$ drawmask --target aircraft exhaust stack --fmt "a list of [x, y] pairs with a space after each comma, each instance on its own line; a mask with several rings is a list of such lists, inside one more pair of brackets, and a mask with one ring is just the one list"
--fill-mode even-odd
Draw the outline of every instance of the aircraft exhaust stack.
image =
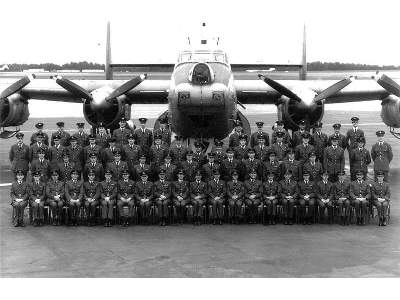
[[107, 28], [106, 45], [106, 55], [105, 70], [105, 74], [106, 80], [112, 80], [113, 78], [113, 74], [111, 66], [111, 43], [110, 38], [111, 40], [110, 33], [110, 23], [108, 20], [107, 24]]
[[303, 39], [302, 58], [302, 63], [301, 61], [302, 67], [300, 68], [299, 75], [299, 79], [302, 80], [306, 80], [307, 78], [307, 68], [306, 49], [306, 25], [304, 22], [303, 33]]

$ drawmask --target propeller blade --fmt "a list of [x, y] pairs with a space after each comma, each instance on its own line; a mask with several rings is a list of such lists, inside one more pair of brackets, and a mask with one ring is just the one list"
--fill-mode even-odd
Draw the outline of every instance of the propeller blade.
[[76, 84], [70, 80], [61, 76], [53, 76], [55, 77], [50, 77], [55, 80], [58, 85], [59, 85], [76, 96], [87, 100], [92, 101], [93, 99], [89, 92], [80, 86]]
[[354, 82], [355, 77], [351, 76], [350, 77], [343, 79], [332, 85], [321, 92], [313, 99], [314, 104], [315, 103], [319, 102], [322, 100], [334, 95], [351, 83], [353, 80]]
[[134, 78], [126, 82], [112, 92], [105, 100], [108, 101], [112, 99], [116, 98], [126, 93], [137, 86], [147, 78], [147, 74], [141, 74], [141, 75]]
[[259, 74], [258, 77], [271, 87], [281, 94], [285, 96], [298, 102], [301, 102], [301, 100], [297, 95], [287, 88], [276, 81], [264, 76], [265, 75]]
[[20, 79], [14, 83], [12, 84], [7, 88], [0, 94], [0, 99], [6, 98], [15, 93], [19, 91], [33, 80], [36, 76], [33, 74], [31, 74]]
[[373, 76], [373, 79], [377, 81], [376, 82], [386, 90], [391, 93], [397, 96], [398, 97], [400, 97], [400, 85], [392, 79], [386, 75], [384, 74], [379, 74], [379, 72], [376, 72], [376, 76]]

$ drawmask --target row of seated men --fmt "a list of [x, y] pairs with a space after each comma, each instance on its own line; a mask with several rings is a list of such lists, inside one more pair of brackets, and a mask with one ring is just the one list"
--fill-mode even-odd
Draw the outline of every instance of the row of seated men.
[[257, 178], [257, 171], [253, 169], [249, 172], [249, 178], [243, 182], [239, 180], [238, 170], [232, 170], [230, 181], [226, 182], [220, 178], [221, 174], [218, 169], [213, 170], [212, 177], [209, 181], [202, 181], [202, 172], [197, 169], [193, 182], [185, 181], [185, 173], [183, 169], [177, 171], [177, 181], [167, 181], [165, 170], [161, 169], [158, 175], [158, 180], [153, 183], [146, 172], [142, 172], [138, 181], [130, 180], [128, 170], [122, 170], [122, 179], [114, 181], [111, 170], [107, 169], [105, 173], [105, 180], [98, 182], [94, 170], [88, 171], [88, 179], [84, 181], [79, 179], [79, 172], [73, 169], [71, 179], [64, 182], [59, 180], [59, 173], [56, 169], [52, 171], [50, 180], [46, 182], [40, 181], [41, 173], [37, 171], [33, 172], [33, 181], [29, 183], [23, 180], [25, 175], [22, 170], [17, 170], [17, 180], [11, 185], [11, 203], [15, 210], [16, 226], [24, 226], [24, 211], [29, 202], [33, 217], [34, 226], [40, 226], [44, 221], [44, 206], [47, 202], [51, 209], [54, 225], [60, 225], [63, 205], [68, 206], [70, 220], [72, 225], [77, 225], [80, 208], [84, 207], [88, 225], [95, 225], [96, 206], [101, 206], [101, 216], [105, 227], [111, 226], [113, 218], [113, 208], [116, 204], [121, 223], [127, 227], [137, 210], [145, 224], [148, 222], [151, 207], [156, 205], [161, 225], [166, 225], [170, 212], [169, 207], [173, 207], [173, 213], [177, 218], [179, 223], [183, 223], [185, 217], [199, 225], [203, 217], [205, 207], [213, 224], [222, 224], [224, 216], [224, 204], [228, 209], [229, 220], [233, 223], [240, 223], [245, 216], [251, 225], [258, 220], [260, 207], [262, 211], [262, 223], [267, 224], [277, 224], [277, 204], [283, 205], [283, 216], [284, 224], [291, 225], [294, 219], [294, 207], [297, 206], [299, 219], [303, 224], [311, 224], [315, 217], [317, 207], [320, 215], [325, 217], [327, 211], [328, 222], [332, 223], [334, 213], [333, 208], [337, 207], [341, 225], [350, 225], [350, 211], [353, 206], [358, 225], [364, 225], [370, 204], [378, 208], [379, 224], [385, 226], [388, 207], [390, 199], [390, 189], [388, 183], [384, 182], [384, 172], [378, 171], [376, 182], [368, 183], [363, 179], [364, 175], [361, 171], [356, 172], [356, 181], [348, 182], [343, 171], [338, 172], [338, 181], [333, 183], [328, 180], [330, 174], [323, 172], [321, 181], [315, 182], [311, 180], [311, 174], [304, 170], [301, 181], [292, 180], [292, 170], [286, 170], [283, 181], [276, 181], [274, 172], [267, 172], [264, 183]]

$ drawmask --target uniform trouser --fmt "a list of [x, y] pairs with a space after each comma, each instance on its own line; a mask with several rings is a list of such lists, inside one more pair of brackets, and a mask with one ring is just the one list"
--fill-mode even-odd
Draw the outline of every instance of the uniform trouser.
[[[120, 217], [124, 217], [131, 218], [134, 205], [134, 200], [130, 199], [132, 200], [126, 201], [118, 200], [117, 202], [117, 206], [119, 214]], [[128, 211], [126, 215], [124, 212], [124, 207], [128, 207]], [[150, 201], [149, 201], [147, 201], [149, 208], [151, 203]]]
[[246, 202], [245, 200], [247, 206], [249, 215], [248, 216], [252, 219], [254, 219], [257, 215], [258, 206], [260, 205], [261, 201], [259, 198], [252, 199], [248, 198], [247, 197]]
[[286, 199], [288, 198], [284, 198], [283, 197], [282, 202], [284, 209], [284, 216], [287, 218], [293, 218], [293, 211], [294, 205], [296, 201], [294, 198]]
[[80, 201], [74, 202], [71, 201], [68, 203], [69, 213], [72, 220], [76, 220], [77, 219], [79, 214], [79, 210], [81, 206], [81, 202]]
[[141, 216], [146, 219], [150, 216], [150, 209], [153, 204], [153, 201], [149, 201], [151, 200], [144, 202], [139, 200], [138, 203], [139, 208]]
[[92, 218], [95, 216], [95, 212], [97, 205], [98, 207], [99, 201], [97, 200], [93, 200], [95, 201], [90, 202], [86, 200], [84, 203], [85, 209], [86, 214], [87, 218]]
[[111, 200], [107, 201], [104, 199], [101, 200], [102, 218], [103, 220], [107, 219], [112, 220], [113, 218], [113, 207], [115, 203], [115, 200]]
[[19, 202], [15, 201], [12, 202], [12, 206], [13, 206], [16, 212], [16, 217], [18, 221], [23, 221], [24, 211], [28, 203], [26, 200], [24, 200]]
[[173, 214], [178, 214], [176, 215], [180, 218], [183, 218], [184, 216], [184, 212], [187, 202], [187, 200], [186, 199], [180, 200], [179, 201], [176, 197], [173, 201], [173, 206], [175, 207], [176, 211], [177, 212]]
[[377, 209], [379, 218], [380, 217], [386, 217], [388, 209], [388, 201], [378, 202], [380, 201], [376, 200], [373, 203], [373, 204]]
[[44, 205], [45, 201], [41, 201], [38, 203], [37, 203], [34, 201], [31, 202], [32, 211], [33, 219], [34, 220], [43, 220], [44, 218]]
[[223, 218], [223, 204], [224, 200], [225, 199], [221, 198], [217, 200], [215, 199], [210, 199], [210, 203], [212, 207], [210, 217], [214, 219], [218, 218], [221, 219]]
[[333, 202], [331, 200], [325, 203], [326, 202], [324, 202], [320, 199], [318, 199], [318, 205], [321, 215], [325, 215], [324, 214], [326, 208], [328, 209], [328, 213], [331, 213], [333, 208]]
[[234, 203], [235, 209], [234, 208], [234, 213], [235, 217], [243, 217], [245, 213], [245, 207], [243, 199], [239, 198], [241, 199], [237, 199]]
[[197, 217], [201, 218], [203, 214], [203, 211], [204, 199], [192, 199], [192, 203], [194, 207], [194, 216]]
[[156, 204], [158, 208], [158, 214], [159, 218], [164, 218], [168, 217], [168, 206], [170, 202], [171, 201], [167, 198], [166, 198], [163, 200], [157, 199], [156, 202]]
[[[303, 198], [300, 198], [299, 200], [300, 212], [300, 216], [305, 217], [313, 217], [315, 212], [315, 200], [314, 198], [310, 198], [307, 200]], [[306, 208], [308, 205], [308, 213], [306, 213]]]
[[278, 202], [278, 199], [276, 198], [271, 200], [267, 199], [264, 199], [264, 204], [266, 207], [268, 217], [269, 216], [275, 216], [276, 214], [276, 206]]
[[[232, 217], [238, 217], [240, 214], [240, 208], [242, 204], [242, 200], [239, 198], [235, 200], [236, 199], [229, 198], [227, 201], [229, 209], [228, 210], [230, 219]], [[237, 203], [240, 202], [238, 205], [240, 207], [237, 207]]]
[[355, 213], [357, 218], [361, 217], [365, 217], [366, 215], [367, 207], [368, 203], [367, 199], [366, 201], [360, 201], [356, 199], [352, 201], [352, 203], [355, 208]]
[[[386, 182], [390, 181], [389, 180], [389, 172], [387, 171], [383, 171], [384, 173], [384, 179], [382, 179]], [[374, 170], [374, 180], [377, 181], [377, 176], [376, 174], [377, 170]]]
[[[350, 208], [350, 200], [346, 198], [345, 200], [341, 200], [341, 199], [336, 200], [336, 203], [339, 209], [339, 217], [348, 216], [349, 216]], [[344, 213], [343, 211], [344, 209]]]
[[53, 199], [48, 199], [48, 201], [50, 208], [52, 212], [53, 217], [59, 217], [61, 216], [62, 208], [64, 203], [62, 199], [57, 200]]

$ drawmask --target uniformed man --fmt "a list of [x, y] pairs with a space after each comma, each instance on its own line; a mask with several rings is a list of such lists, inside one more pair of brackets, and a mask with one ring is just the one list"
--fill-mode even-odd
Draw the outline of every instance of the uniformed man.
[[45, 158], [49, 157], [48, 156], [48, 146], [43, 143], [44, 134], [38, 133], [36, 136], [36, 141], [30, 148], [30, 156], [29, 154], [30, 162], [31, 162], [38, 159], [38, 152], [41, 148], [43, 150], [45, 154]]
[[79, 168], [77, 169], [82, 170], [85, 163], [84, 153], [84, 149], [79, 145], [78, 146], [76, 137], [71, 137], [70, 142], [71, 146], [67, 147], [69, 155], [70, 161], [71, 162], [75, 164], [76, 168]]
[[239, 146], [238, 146], [234, 148], [235, 154], [235, 158], [241, 161], [247, 158], [248, 156], [248, 150], [250, 149], [247, 145], [247, 135], [245, 134], [243, 134], [239, 136]]
[[274, 151], [270, 151], [269, 156], [269, 161], [265, 162], [263, 165], [263, 178], [262, 176], [263, 181], [266, 181], [267, 179], [266, 174], [270, 172], [274, 173], [275, 177], [273, 178], [277, 181], [279, 181], [281, 179], [282, 175], [281, 170], [282, 172], [282, 168], [281, 165], [277, 159], [276, 154]]
[[324, 151], [325, 149], [328, 145], [328, 136], [324, 133], [322, 131], [322, 127], [323, 123], [318, 121], [315, 125], [315, 132], [312, 134], [310, 144], [312, 144], [313, 145], [317, 156], [317, 160], [321, 162], [322, 164], [324, 157]]
[[278, 161], [282, 162], [285, 158], [290, 148], [288, 144], [284, 143], [285, 132], [280, 131], [276, 133], [276, 142], [274, 142], [271, 146], [268, 151], [271, 152], [275, 152], [276, 156]]
[[147, 155], [150, 148], [153, 143], [153, 138], [152, 131], [146, 127], [147, 118], [139, 118], [140, 126], [139, 128], [135, 130], [134, 134], [138, 145], [141, 146], [142, 151]]
[[172, 158], [172, 163], [178, 167], [182, 167], [182, 163], [186, 160], [186, 154], [188, 151], [187, 147], [183, 145], [183, 137], [178, 135], [174, 137], [176, 141], [170, 148], [170, 154]]
[[157, 136], [155, 135], [159, 135], [161, 136], [162, 144], [169, 148], [171, 143], [171, 131], [169, 128], [168, 123], [168, 119], [166, 118], [162, 118], [159, 122], [160, 126], [159, 129], [155, 130], [153, 134], [153, 137]]
[[105, 180], [101, 182], [99, 187], [100, 189], [100, 198], [102, 213], [102, 219], [105, 227], [112, 227], [113, 211], [113, 207], [116, 203], [117, 191], [118, 187], [117, 182], [112, 180], [112, 173], [110, 169], [106, 169], [105, 174]]
[[139, 158], [139, 163], [133, 167], [133, 180], [135, 181], [139, 181], [143, 172], [146, 172], [150, 177], [151, 173], [150, 165], [146, 164], [146, 157], [143, 153]]
[[263, 222], [264, 226], [268, 224], [275, 225], [276, 223], [276, 206], [278, 203], [281, 192], [281, 188], [279, 183], [274, 180], [275, 174], [272, 172], [267, 172], [267, 180], [263, 184]]
[[204, 164], [202, 167], [202, 172], [204, 180], [207, 182], [211, 180], [213, 176], [214, 170], [219, 170], [220, 172], [220, 165], [214, 161], [215, 159], [215, 153], [211, 152], [208, 155], [208, 163]]
[[38, 159], [34, 160], [31, 165], [31, 173], [38, 172], [40, 173], [40, 180], [45, 183], [48, 180], [51, 169], [50, 170], [50, 165], [49, 161], [45, 158], [45, 152], [41, 147], [38, 151]]
[[114, 130], [112, 136], [114, 138], [115, 138], [116, 143], [119, 148], [122, 148], [122, 146], [128, 144], [128, 138], [127, 138], [132, 132], [130, 128], [127, 125], [126, 121], [127, 121], [125, 117], [121, 117], [119, 124], [120, 127]]
[[373, 145], [371, 151], [371, 156], [374, 163], [374, 176], [376, 181], [377, 175], [376, 177], [377, 171], [382, 171], [384, 174], [384, 181], [388, 183], [389, 165], [393, 158], [393, 154], [391, 145], [384, 141], [384, 137], [385, 133], [383, 130], [378, 130], [376, 134], [378, 138], [378, 142]]
[[136, 145], [135, 142], [135, 137], [132, 133], [127, 137], [128, 139], [128, 144], [123, 146], [122, 151], [122, 160], [126, 161], [128, 165], [129, 173], [130, 171], [131, 178], [133, 178], [134, 171], [134, 166], [138, 164], [139, 162], [139, 157], [141, 156], [142, 152], [140, 146]]
[[164, 161], [165, 156], [168, 154], [168, 150], [167, 146], [162, 144], [162, 136], [157, 134], [158, 135], [154, 135], [154, 145], [151, 146], [149, 150], [149, 157], [153, 170], [157, 170]]
[[171, 183], [166, 177], [166, 173], [162, 167], [158, 174], [159, 180], [154, 183], [154, 199], [156, 204], [158, 208], [158, 215], [160, 222], [160, 226], [166, 226], [168, 218], [169, 213], [168, 212], [168, 206], [171, 200]]
[[[85, 123], [81, 122], [77, 122], [79, 123], [76, 123], [78, 131], [71, 136], [75, 136], [77, 140], [77, 142], [80, 146], [84, 147], [88, 145], [88, 134], [84, 132], [84, 127]], [[96, 138], [97, 140], [97, 137]]]
[[318, 204], [319, 209], [320, 219], [325, 218], [325, 209], [329, 210], [328, 211], [328, 220], [329, 224], [333, 224], [333, 207], [334, 191], [334, 187], [332, 183], [328, 181], [329, 177], [329, 173], [325, 171], [322, 175], [322, 180], [316, 183], [316, 186], [315, 186]]
[[58, 130], [51, 135], [51, 146], [55, 145], [54, 144], [54, 137], [58, 135], [59, 137], [60, 135], [60, 144], [65, 147], [69, 146], [70, 144], [70, 134], [64, 130], [64, 122], [61, 121], [56, 123], [57, 127], [58, 125]]
[[295, 152], [291, 149], [289, 149], [287, 153], [287, 159], [284, 160], [281, 165], [282, 170], [281, 171], [282, 174], [286, 173], [287, 169], [292, 171], [292, 179], [298, 182], [301, 178], [301, 166], [299, 161], [295, 160]]
[[194, 210], [193, 214], [194, 216], [194, 220], [193, 220], [195, 225], [200, 225], [203, 217], [203, 205], [205, 205], [207, 198], [207, 183], [203, 181], [202, 180], [202, 174], [200, 170], [197, 170], [195, 174], [195, 179], [194, 181], [190, 183], [190, 196], [191, 202], [193, 205]]
[[61, 225], [62, 214], [62, 210], [64, 202], [64, 198], [65, 188], [64, 182], [59, 180], [59, 175], [58, 170], [53, 170], [51, 174], [51, 180], [48, 181], [46, 185], [46, 193], [47, 201], [51, 209], [53, 218], [52, 225], [57, 226]]
[[30, 186], [29, 193], [29, 197], [32, 209], [33, 220], [33, 224], [35, 227], [40, 226], [44, 224], [44, 206], [46, 195], [45, 184], [41, 180], [41, 172], [38, 170], [32, 172], [33, 180]]
[[87, 226], [92, 226], [96, 224], [95, 216], [96, 208], [99, 204], [100, 192], [99, 183], [96, 179], [96, 172], [91, 168], [88, 172], [88, 180], [83, 183], [83, 198], [87, 221]]
[[[122, 155], [123, 152], [122, 152], [120, 147], [116, 145], [116, 140], [114, 137], [110, 137], [108, 141], [109, 145], [108, 147], [102, 149], [101, 152], [101, 160], [104, 166], [105, 164], [105, 167], [108, 163], [112, 163], [114, 160], [114, 155], [116, 151], [120, 151]], [[125, 147], [126, 147], [126, 145], [122, 146]]]
[[61, 145], [61, 138], [59, 135], [55, 135], [53, 138], [54, 145], [50, 147], [48, 153], [49, 154], [48, 156], [50, 163], [50, 167], [53, 171], [53, 169], [57, 169], [59, 162], [60, 164], [63, 160], [62, 155], [64, 151], [66, 148], [65, 147]]
[[365, 225], [365, 219], [367, 212], [367, 206], [369, 201], [371, 197], [370, 188], [368, 184], [363, 180], [364, 174], [360, 169], [356, 173], [356, 180], [351, 182], [350, 187], [350, 198], [355, 209], [357, 220], [357, 225]]
[[189, 197], [190, 197], [189, 183], [183, 179], [185, 175], [183, 169], [179, 170], [177, 174], [178, 180], [173, 182], [172, 185], [172, 191], [174, 210], [174, 214], [177, 218], [178, 222], [179, 223], [183, 224], [185, 212], [186, 205]]
[[[357, 141], [360, 137], [365, 139], [365, 136], [363, 131], [358, 127], [359, 119], [358, 117], [352, 117], [351, 119], [352, 125], [353, 127], [347, 131], [346, 136], [346, 143], [347, 149], [350, 156], [351, 150], [352, 150], [358, 146], [358, 142]], [[350, 165], [352, 162], [350, 158], [350, 160]]]
[[28, 203], [30, 189], [28, 183], [24, 179], [25, 175], [23, 170], [16, 170], [16, 181], [12, 183], [10, 192], [11, 204], [15, 210], [16, 217], [16, 221], [14, 224], [15, 227], [22, 226], [20, 227], [25, 227], [24, 221], [23, 219], [24, 215], [24, 211]]
[[260, 121], [257, 121], [256, 123], [257, 127], [257, 131], [252, 134], [250, 140], [250, 146], [251, 148], [255, 148], [258, 144], [259, 135], [265, 137], [265, 145], [268, 146], [269, 146], [269, 137], [268, 133], [263, 130], [263, 128], [264, 122]]
[[165, 180], [171, 182], [175, 181], [176, 176], [177, 168], [173, 163], [172, 165], [172, 158], [168, 153], [164, 160], [164, 164], [162, 164], [159, 168], [159, 169], [164, 171], [165, 173]]
[[108, 141], [111, 136], [106, 130], [103, 122], [100, 122], [98, 125], [98, 132], [96, 135], [95, 143], [101, 147], [103, 149], [107, 147], [108, 147]]
[[98, 160], [95, 153], [91, 153], [89, 157], [89, 161], [86, 164], [83, 170], [83, 175], [84, 181], [88, 181], [89, 179], [88, 180], [89, 171], [93, 171], [95, 175], [95, 181], [98, 182], [102, 181], [104, 178], [104, 170], [103, 166]]
[[343, 225], [349, 225], [350, 223], [350, 187], [350, 183], [345, 180], [345, 174], [344, 170], [338, 171], [338, 181], [334, 183], [334, 199], [338, 208], [338, 215], [340, 218], [340, 223]]
[[78, 180], [79, 175], [76, 169], [71, 172], [71, 179], [65, 183], [65, 199], [68, 206], [70, 223], [66, 223], [69, 225], [78, 226], [78, 219], [80, 208], [82, 203], [83, 195], [83, 182]]
[[64, 184], [69, 180], [71, 180], [71, 174], [73, 170], [77, 170], [80, 175], [81, 171], [81, 170], [80, 166], [78, 166], [73, 162], [70, 161], [70, 155], [69, 153], [66, 149], [63, 153], [62, 158], [63, 156], [63, 162], [58, 164], [57, 170], [59, 173], [59, 180], [63, 182]]
[[337, 136], [331, 136], [331, 145], [325, 148], [323, 157], [324, 157], [323, 163], [324, 169], [329, 175], [329, 180], [332, 182], [336, 182], [338, 177], [339, 172], [344, 170], [345, 163], [344, 150], [337, 145], [339, 141]]
[[[311, 136], [309, 133], [305, 132], [302, 136], [302, 144], [299, 145], [295, 147], [295, 155], [296, 159], [300, 162], [302, 168], [307, 161], [311, 152], [315, 152], [315, 149], [313, 145], [309, 144], [309, 141]], [[317, 158], [318, 160], [318, 156], [317, 154]]]
[[120, 151], [115, 151], [114, 156], [114, 160], [112, 163], [108, 163], [106, 168], [110, 169], [113, 175], [114, 180], [118, 181], [119, 180], [121, 179], [122, 171], [127, 170], [128, 172], [128, 166], [126, 162], [122, 161], [121, 160], [121, 155]]
[[279, 120], [275, 122], [276, 126], [272, 134], [271, 143], [273, 144], [277, 142], [277, 135], [279, 132], [283, 132], [283, 143], [288, 145], [289, 147], [291, 144], [291, 138], [287, 130], [285, 129], [284, 128], [284, 122], [280, 120]]
[[[146, 207], [150, 205], [150, 199], [146, 198], [149, 186], [151, 190], [151, 183], [147, 182], [147, 179], [146, 173], [142, 172], [142, 179], [140, 186], [140, 194], [138, 190], [137, 192], [138, 186], [129, 177], [129, 173], [127, 169], [123, 169], [121, 178], [118, 182], [117, 206], [119, 214], [120, 219], [119, 223], [125, 227], [129, 226], [129, 220], [133, 217], [135, 201], [135, 197], [138, 202], [138, 206], [145, 207], [145, 202], [149, 202]], [[124, 211], [124, 207], [127, 207], [128, 209]], [[142, 210], [142, 214], [147, 211]], [[143, 181], [146, 181], [145, 185], [142, 181]], [[146, 188], [146, 184], [148, 185]]]
[[257, 224], [258, 208], [262, 200], [263, 188], [261, 180], [257, 180], [257, 171], [254, 169], [250, 171], [250, 178], [244, 181], [245, 199], [247, 210], [248, 224]]
[[379, 220], [378, 226], [387, 226], [387, 221], [386, 219], [388, 207], [391, 195], [390, 194], [390, 187], [388, 183], [383, 181], [385, 175], [383, 171], [376, 171], [377, 180], [371, 185], [371, 196], [374, 206], [377, 208]]
[[24, 172], [24, 180], [26, 177], [26, 175], [29, 169], [29, 146], [28, 146], [23, 142], [24, 134], [20, 132], [19, 131], [16, 135], [17, 140], [16, 144], [12, 145], [9, 154], [9, 160], [11, 164], [11, 170], [14, 174], [15, 177], [16, 175], [17, 170], [20, 170]]
[[256, 170], [258, 178], [262, 178], [263, 167], [263, 163], [259, 160], [255, 158], [255, 153], [254, 149], [250, 148], [248, 151], [248, 158], [243, 160], [241, 166], [242, 164], [242, 177], [245, 181], [246, 180], [250, 178], [249, 174], [252, 169]]
[[257, 147], [256, 145], [254, 149], [255, 153], [255, 157], [262, 162], [264, 162], [269, 159], [268, 158], [269, 147], [265, 144], [266, 140], [264, 135], [259, 135], [257, 136], [258, 142]]
[[360, 171], [364, 174], [363, 178], [365, 181], [367, 176], [368, 170], [368, 166], [371, 162], [371, 156], [368, 150], [364, 147], [365, 145], [365, 140], [363, 137], [359, 137], [357, 140], [358, 147], [351, 150], [350, 155], [350, 165], [351, 179], [354, 181], [356, 178], [356, 174], [359, 170]]
[[222, 225], [223, 221], [223, 204], [225, 200], [226, 188], [224, 181], [220, 179], [220, 173], [218, 169], [213, 170], [213, 176], [212, 180], [208, 181], [208, 191], [209, 201], [211, 208], [209, 215], [212, 220], [213, 224], [214, 225], [218, 224]]
[[37, 132], [33, 133], [30, 140], [30, 146], [38, 142], [37, 137], [38, 134], [44, 135], [43, 136], [42, 142], [47, 146], [49, 146], [49, 137], [47, 133], [43, 132], [43, 128], [44, 124], [41, 122], [38, 123], [34, 126], [38, 129]]
[[299, 129], [292, 134], [292, 147], [294, 148], [302, 143], [302, 134], [306, 132], [310, 133], [306, 129], [306, 121], [303, 119], [299, 121], [298, 124]]
[[203, 147], [201, 142], [197, 141], [194, 144], [195, 148], [195, 152], [193, 154], [193, 162], [194, 160], [197, 164], [200, 169], [207, 161], [206, 156], [203, 152]]
[[102, 155], [102, 150], [100, 146], [95, 144], [96, 140], [95, 135], [90, 134], [88, 138], [89, 140], [89, 145], [84, 148], [83, 153], [84, 151], [83, 157], [84, 155], [84, 161], [85, 165], [89, 160], [89, 157], [91, 153], [95, 153], [97, 158], [101, 163], [100, 159]]
[[226, 153], [223, 152], [223, 142], [219, 140], [215, 140], [214, 145], [215, 145], [215, 149], [214, 154], [215, 154], [214, 158], [215, 162], [221, 166], [223, 160], [227, 157]]
[[234, 151], [232, 148], [228, 148], [226, 152], [227, 152], [227, 158], [222, 161], [221, 167], [221, 171], [222, 179], [226, 182], [230, 181], [232, 179], [231, 175], [233, 170], [239, 171], [241, 167], [241, 162], [235, 158], [234, 157]]
[[307, 171], [310, 175], [310, 180], [314, 182], [318, 182], [322, 179], [323, 167], [322, 163], [316, 160], [316, 153], [314, 152], [310, 152], [309, 155], [309, 159], [304, 165], [302, 169], [303, 171]]
[[284, 180], [280, 181], [281, 191], [281, 201], [283, 205], [284, 209], [284, 224], [287, 225], [292, 225], [293, 223], [293, 210], [295, 203], [296, 205], [298, 194], [298, 188], [297, 183], [293, 180], [291, 178], [292, 174], [290, 170], [288, 170], [284, 175]]
[[230, 221], [234, 224], [239, 224], [245, 213], [244, 197], [245, 191], [243, 182], [239, 181], [239, 172], [235, 169], [233, 169], [231, 175], [232, 179], [227, 182], [226, 188], [227, 202], [229, 206], [229, 215]]
[[193, 151], [189, 150], [186, 154], [186, 160], [181, 164], [182, 166], [181, 170], [185, 170], [184, 180], [188, 182], [191, 182], [195, 180], [195, 172], [202, 167], [198, 165], [198, 163], [193, 160]]
[[315, 188], [315, 183], [310, 180], [310, 175], [307, 171], [303, 171], [302, 177], [304, 179], [298, 182], [298, 199], [300, 210], [299, 208], [300, 222], [304, 225], [308, 224], [311, 225], [313, 218], [315, 214], [315, 204], [316, 199]]
[[[239, 120], [234, 120], [235, 127], [233, 133], [232, 132], [229, 136], [229, 147], [234, 148], [239, 146], [239, 138], [243, 133], [242, 122]], [[246, 142], [247, 144], [247, 141]]]
[[338, 141], [338, 146], [342, 148], [344, 151], [347, 147], [346, 140], [346, 136], [340, 133], [341, 124], [340, 123], [337, 123], [333, 124], [334, 133], [330, 136], [328, 138], [328, 144], [329, 146], [333, 143], [331, 142], [333, 137], [336, 137]]

